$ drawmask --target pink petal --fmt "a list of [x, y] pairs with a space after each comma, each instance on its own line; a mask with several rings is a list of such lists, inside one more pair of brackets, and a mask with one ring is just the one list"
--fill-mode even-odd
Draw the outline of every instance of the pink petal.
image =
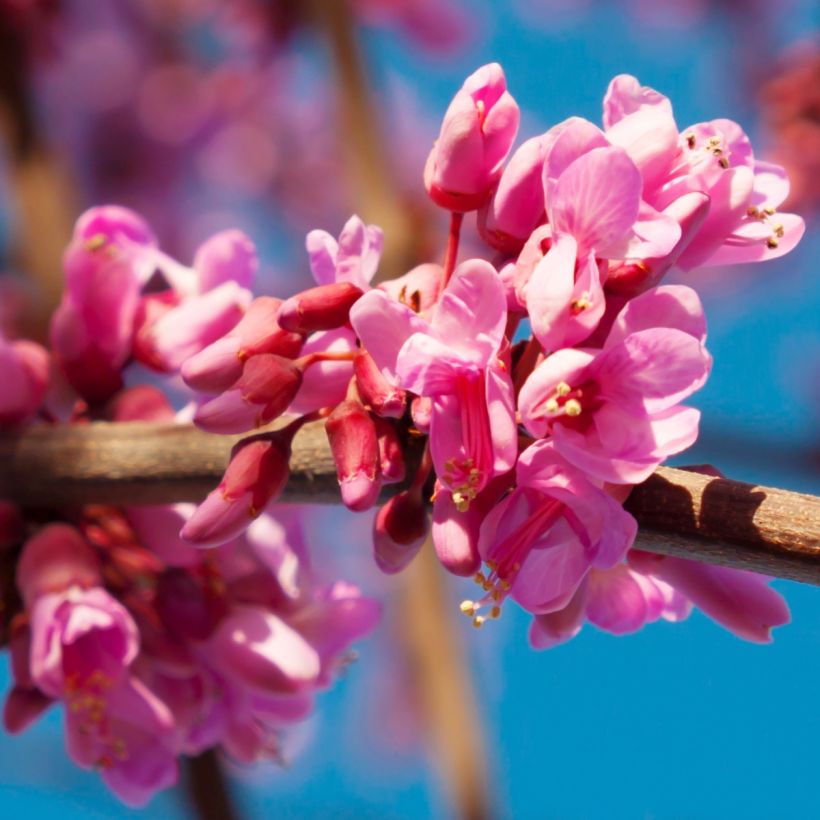
[[571, 639], [579, 633], [582, 627], [586, 610], [587, 584], [585, 580], [579, 586], [567, 605], [563, 608], [553, 612], [535, 615], [529, 631], [529, 642], [533, 649], [540, 650], [554, 647]]
[[432, 327], [440, 339], [466, 360], [483, 365], [496, 355], [503, 339], [506, 326], [506, 296], [503, 285], [495, 269], [487, 261], [476, 259], [461, 263], [456, 269], [433, 314]]
[[702, 304], [698, 295], [692, 288], [680, 285], [663, 285], [649, 290], [630, 300], [616, 318], [604, 344], [606, 349], [623, 341], [629, 334], [653, 328], [672, 328], [682, 331], [704, 343], [706, 338], [706, 322]]
[[598, 257], [623, 256], [618, 250], [638, 217], [642, 186], [640, 172], [622, 148], [594, 148], [572, 163], [557, 180], [552, 199], [548, 202], [551, 223], [555, 233], [569, 232], [579, 243], [579, 257], [594, 250]]
[[429, 332], [429, 325], [408, 307], [392, 299], [380, 290], [376, 289], [364, 294], [350, 310], [350, 321], [363, 346], [371, 355], [387, 379], [395, 383], [396, 363], [400, 349], [407, 339], [415, 333]]
[[656, 575], [679, 590], [707, 615], [740, 637], [756, 643], [767, 643], [771, 641], [771, 628], [783, 625], [790, 621], [789, 609], [783, 597], [768, 585], [769, 579], [750, 572], [719, 567], [671, 557], [667, 557], [657, 565]]

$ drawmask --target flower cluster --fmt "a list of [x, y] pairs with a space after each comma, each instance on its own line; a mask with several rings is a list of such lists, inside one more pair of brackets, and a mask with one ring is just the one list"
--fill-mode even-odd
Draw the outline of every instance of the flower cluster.
[[[239, 763], [282, 757], [281, 731], [310, 714], [315, 694], [329, 685], [336, 671], [348, 661], [350, 644], [375, 628], [380, 606], [347, 582], [321, 583], [310, 566], [297, 509], [281, 508], [259, 517], [245, 533], [216, 552], [202, 551], [179, 540], [177, 533], [193, 505], [122, 508], [91, 506], [64, 512], [62, 519], [27, 534], [13, 508], [4, 509], [0, 547], [22, 542], [15, 579], [25, 609], [8, 624], [14, 686], [6, 700], [3, 716], [6, 730], [19, 733], [54, 702], [64, 705], [67, 750], [79, 767], [98, 769], [105, 783], [128, 805], [142, 805], [158, 790], [176, 783], [179, 757], [218, 747]], [[174, 418], [162, 395], [148, 387], [124, 392], [118, 399], [117, 420]]]
[[[6, 702], [5, 726], [17, 732], [55, 700], [64, 703], [69, 754], [81, 767], [96, 766], [121, 798], [136, 805], [175, 779], [178, 756], [218, 746], [242, 762], [279, 752], [278, 729], [308, 713], [314, 692], [328, 684], [351, 642], [373, 629], [379, 608], [346, 582], [324, 584], [311, 569], [295, 510], [276, 504], [288, 480], [293, 437], [308, 422], [324, 424], [344, 506], [355, 512], [373, 511], [374, 561], [389, 574], [412, 562], [428, 535], [444, 568], [477, 581], [479, 593], [460, 607], [476, 626], [500, 616], [508, 597], [533, 615], [530, 643], [540, 649], [569, 640], [586, 621], [617, 635], [661, 618], [680, 621], [695, 606], [745, 640], [764, 642], [790, 617], [787, 606], [765, 577], [635, 550], [636, 522], [622, 506], [632, 487], [697, 439], [699, 412], [684, 402], [705, 383], [711, 369], [702, 304], [691, 287], [660, 282], [669, 270], [769, 260], [793, 249], [804, 231], [801, 218], [776, 210], [789, 191], [783, 169], [757, 160], [740, 126], [722, 119], [678, 130], [668, 99], [629, 76], [614, 78], [604, 100], [603, 127], [574, 117], [513, 148], [520, 116], [499, 65], [477, 70], [455, 95], [425, 167], [424, 184], [433, 202], [451, 214], [444, 264], [425, 262], [392, 280], [377, 281], [383, 233], [354, 215], [337, 236], [311, 230], [305, 243], [316, 286], [283, 299], [250, 294], [258, 259], [252, 241], [238, 230], [219, 233], [201, 245], [190, 268], [163, 253], [144, 219], [116, 205], [95, 208], [80, 217], [65, 256], [66, 290], [51, 325], [52, 354], [31, 342], [0, 340], [0, 424], [190, 419], [206, 432], [241, 436], [219, 485], [198, 505], [39, 510], [36, 519], [0, 502], [0, 550], [20, 550], [15, 583], [22, 602], [8, 627], [15, 685]], [[187, 387], [191, 404], [176, 415], [158, 387], [123, 387], [137, 375], [138, 363], [176, 392]], [[482, 258], [458, 260], [464, 215], [475, 212]]]
[[[318, 286], [286, 300], [268, 325], [268, 341], [257, 348], [243, 343], [241, 329], [207, 348], [182, 368], [189, 386], [217, 394], [201, 404], [194, 421], [210, 431], [247, 432], [286, 412], [324, 417], [345, 506], [359, 512], [376, 504], [383, 484], [404, 478], [401, 450], [392, 444], [403, 422], [428, 439], [421, 464], [407, 487], [380, 507], [374, 525], [375, 559], [386, 572], [398, 572], [415, 556], [426, 535], [425, 501], [432, 499], [432, 539], [441, 564], [456, 574], [475, 577], [483, 594], [461, 606], [477, 626], [498, 615], [508, 596], [534, 615], [533, 645], [547, 646], [574, 635], [584, 618], [615, 633], [635, 630], [650, 619], [683, 617], [693, 603], [745, 638], [766, 641], [771, 627], [789, 619], [785, 605], [762, 577], [630, 553], [637, 525], [621, 505], [630, 488], [696, 440], [700, 413], [682, 403], [706, 381], [711, 367], [702, 305], [691, 287], [659, 284], [669, 269], [761, 261], [787, 253], [800, 239], [804, 224], [798, 216], [776, 212], [789, 187], [781, 168], [756, 160], [742, 128], [727, 119], [697, 124], [679, 132], [668, 99], [629, 76], [614, 78], [604, 100], [603, 128], [574, 117], [523, 143], [510, 157], [520, 115], [500, 67], [492, 63], [471, 74], [451, 103], [426, 166], [423, 181], [434, 202], [452, 213], [445, 265], [424, 264], [395, 280], [371, 287], [380, 245], [379, 230], [352, 217], [337, 240], [322, 231], [309, 234], [306, 246]], [[187, 523], [182, 537], [206, 545], [236, 536], [285, 485], [291, 424], [276, 432], [253, 435], [238, 451], [222, 483]], [[456, 263], [463, 215], [474, 211], [489, 256]], [[299, 358], [266, 352], [285, 331], [305, 339]], [[308, 364], [314, 387], [301, 399]]]

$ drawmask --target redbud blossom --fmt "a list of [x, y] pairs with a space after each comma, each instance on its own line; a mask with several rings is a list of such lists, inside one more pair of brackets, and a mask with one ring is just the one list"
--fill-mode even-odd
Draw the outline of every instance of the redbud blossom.
[[480, 68], [467, 79], [452, 101], [444, 117], [439, 136], [428, 158], [424, 172], [425, 187], [433, 200], [439, 206], [455, 212], [465, 212], [477, 209], [484, 203], [500, 177], [503, 164], [517, 133], [520, 115], [519, 108], [507, 90], [503, 71], [497, 63], [491, 63]]
[[287, 358], [298, 356], [304, 342], [303, 335], [281, 329], [275, 319], [283, 301], [273, 297], [264, 296], [255, 299], [237, 325], [227, 334], [185, 361], [181, 369], [182, 377], [192, 389], [204, 392], [217, 393], [226, 390], [240, 378], [244, 361], [252, 356], [264, 353], [271, 353]]

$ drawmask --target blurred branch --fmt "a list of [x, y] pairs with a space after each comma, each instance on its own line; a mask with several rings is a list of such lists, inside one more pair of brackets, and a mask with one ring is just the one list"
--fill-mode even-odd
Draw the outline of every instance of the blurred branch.
[[432, 542], [428, 540], [418, 557], [406, 571], [405, 582], [400, 589], [403, 633], [410, 668], [413, 672], [415, 687], [419, 694], [434, 755], [439, 763], [438, 773], [453, 795], [462, 820], [480, 820], [491, 816], [486, 786], [487, 778], [486, 763], [481, 725], [476, 717], [479, 713], [462, 641], [458, 640], [453, 621], [454, 607], [450, 606], [444, 577], [435, 555]]
[[341, 128], [339, 136], [344, 158], [344, 171], [355, 208], [364, 220], [376, 223], [384, 230], [385, 244], [381, 267], [383, 278], [395, 278], [417, 262], [418, 248], [417, 235], [418, 231], [410, 209], [401, 197], [384, 148], [385, 143], [375, 111], [362, 57], [356, 40], [354, 23], [348, 0], [311, 0], [313, 19], [327, 41], [331, 54]]
[[42, 339], [46, 338], [50, 316], [58, 303], [62, 289], [61, 257], [70, 236], [75, 208], [68, 175], [39, 137], [30, 94], [28, 46], [22, 33], [13, 27], [10, 14], [0, 14], [0, 137], [6, 142], [11, 165], [9, 176], [12, 192], [15, 227], [12, 245], [12, 260], [38, 288], [38, 294], [30, 316], [22, 317], [28, 337]]
[[[31, 507], [48, 508], [92, 503], [165, 504], [183, 500], [198, 501], [218, 483], [227, 464], [232, 445], [242, 437], [213, 436], [187, 425], [101, 422], [91, 424], [59, 426], [35, 425], [16, 433], [0, 433], [0, 497]], [[634, 489], [626, 505], [641, 527], [638, 544], [641, 549], [755, 571], [820, 585], [820, 497], [763, 487], [670, 468], [660, 468], [652, 477]], [[294, 439], [290, 481], [281, 500], [291, 502], [339, 503], [335, 468], [321, 421], [304, 427]], [[386, 491], [395, 492], [401, 487], [395, 484]]]
[[232, 804], [229, 787], [216, 750], [209, 750], [197, 756], [183, 759], [183, 785], [198, 820], [237, 820], [239, 816]]

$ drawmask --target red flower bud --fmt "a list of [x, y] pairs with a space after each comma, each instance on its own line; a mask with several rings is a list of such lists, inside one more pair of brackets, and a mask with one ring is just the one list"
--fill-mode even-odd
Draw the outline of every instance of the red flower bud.
[[276, 319], [282, 300], [272, 297], [263, 296], [254, 300], [241, 320], [227, 335], [186, 360], [181, 371], [183, 378], [192, 389], [213, 393], [225, 391], [238, 380], [242, 373], [243, 363], [251, 357], [265, 353], [270, 353], [287, 358], [293, 358], [298, 355], [304, 342], [304, 336], [280, 328]]
[[380, 454], [376, 428], [373, 418], [359, 401], [345, 400], [336, 407], [327, 420], [326, 429], [337, 471], [343, 502], [350, 510], [363, 511], [372, 507], [376, 500], [381, 486], [380, 469]]
[[395, 496], [382, 506], [374, 520], [374, 556], [377, 564], [382, 571], [389, 574], [397, 573], [406, 567], [415, 556], [424, 542], [428, 531], [428, 519], [420, 492], [405, 491]]
[[208, 495], [182, 529], [180, 537], [199, 546], [218, 546], [239, 536], [262, 511], [280, 495], [288, 480], [292, 438], [295, 430], [286, 429], [245, 439], [235, 446], [227, 469], [218, 487]]
[[374, 413], [380, 416], [395, 418], [400, 418], [404, 413], [406, 398], [406, 392], [399, 387], [390, 384], [376, 364], [371, 355], [366, 350], [360, 350], [354, 360], [354, 372], [359, 393], [364, 403], [370, 407]]
[[310, 333], [316, 331], [336, 329], [348, 323], [350, 307], [364, 294], [361, 289], [349, 282], [338, 282], [332, 284], [319, 286], [302, 292], [285, 301], [280, 308], [277, 319], [281, 328], [298, 333]]
[[208, 401], [198, 408], [193, 421], [200, 427], [210, 432], [227, 434], [244, 432], [267, 424], [282, 414], [292, 402], [302, 383], [302, 370], [291, 361], [275, 354], [262, 354], [251, 358], [246, 362], [241, 376], [231, 389]]
[[405, 477], [405, 459], [400, 438], [395, 424], [388, 420], [378, 417], [374, 418], [378, 439], [380, 462], [380, 470], [383, 481], [389, 484], [403, 481]]

